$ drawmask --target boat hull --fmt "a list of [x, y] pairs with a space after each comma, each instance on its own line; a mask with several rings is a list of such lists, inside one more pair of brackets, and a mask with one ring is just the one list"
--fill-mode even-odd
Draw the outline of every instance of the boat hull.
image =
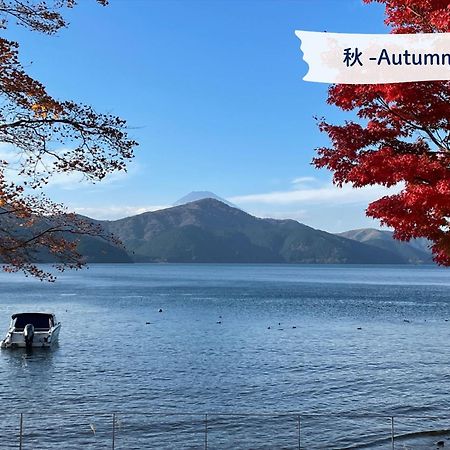
[[[34, 347], [50, 347], [54, 345], [58, 342], [59, 334], [61, 325], [59, 323], [47, 331], [35, 331], [32, 344], [27, 347]], [[0, 343], [0, 348], [26, 348], [27, 346], [25, 340], [24, 333], [21, 331], [15, 331], [14, 329], [10, 329], [7, 335]]]

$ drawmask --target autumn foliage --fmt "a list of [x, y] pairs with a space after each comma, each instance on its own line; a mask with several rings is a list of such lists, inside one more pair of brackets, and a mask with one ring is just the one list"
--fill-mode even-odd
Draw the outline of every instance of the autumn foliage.
[[[0, 37], [0, 142], [14, 158], [0, 161], [0, 260], [8, 271], [22, 270], [27, 274], [50, 280], [54, 277], [37, 267], [35, 263], [42, 254], [50, 255], [51, 259], [58, 262], [57, 267], [62, 270], [67, 267], [81, 267], [83, 260], [76, 250], [76, 236], [82, 234], [102, 236], [101, 229], [66, 211], [63, 206], [54, 203], [44, 196], [42, 189], [53, 174], [76, 172], [95, 182], [101, 180], [109, 173], [126, 168], [126, 164], [133, 156], [133, 148], [137, 143], [127, 137], [125, 121], [115, 116], [96, 113], [90, 106], [53, 98], [42, 84], [28, 75], [19, 61], [19, 44]], [[52, 35], [67, 25], [61, 12], [76, 5], [75, 0], [59, 0], [37, 2], [30, 0], [0, 0], [0, 27], [5, 28], [11, 25], [25, 26], [30, 30]], [[107, 0], [97, 0], [100, 4], [105, 5]]]
[[[342, 125], [334, 125], [322, 120], [319, 128], [328, 134], [332, 145], [328, 148], [320, 148], [313, 162], [318, 167], [325, 167], [333, 171], [335, 183], [340, 186], [348, 182], [356, 188], [376, 184], [388, 187], [400, 187], [399, 193], [381, 198], [368, 206], [367, 215], [380, 220], [382, 224], [393, 228], [395, 238], [402, 240], [423, 237], [431, 241], [435, 262], [450, 266], [450, 81], [374, 85], [333, 85], [329, 90], [328, 102], [345, 111], [354, 111], [360, 120], [347, 122]], [[387, 24], [392, 27], [392, 33], [438, 33], [450, 31], [450, 6], [448, 0], [377, 0], [385, 6]], [[369, 4], [375, 0], [364, 0]]]

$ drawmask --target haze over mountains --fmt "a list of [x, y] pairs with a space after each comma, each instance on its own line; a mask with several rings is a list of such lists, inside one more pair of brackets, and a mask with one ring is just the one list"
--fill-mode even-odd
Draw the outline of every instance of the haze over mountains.
[[[123, 242], [125, 249], [119, 249], [98, 239], [82, 238], [79, 249], [89, 262], [148, 262], [219, 263], [290, 263], [415, 264], [431, 262], [430, 253], [411, 244], [393, 241], [391, 232], [366, 229], [351, 231], [337, 235], [314, 229], [293, 220], [281, 220], [257, 218], [214, 198], [201, 198], [201, 199], [158, 211], [149, 212], [113, 221], [95, 221], [103, 226], [106, 231], [114, 233]], [[206, 193], [194, 193], [201, 196]]]
[[229, 206], [237, 208], [238, 207], [227, 200], [219, 196], [212, 192], [208, 191], [193, 191], [179, 199], [173, 203], [173, 206], [179, 206], [188, 203], [200, 200], [207, 198], [211, 198], [219, 201], [228, 205]]

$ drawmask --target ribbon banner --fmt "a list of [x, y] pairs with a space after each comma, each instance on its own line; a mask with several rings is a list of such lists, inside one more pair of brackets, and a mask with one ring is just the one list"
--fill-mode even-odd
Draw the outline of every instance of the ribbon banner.
[[408, 34], [351, 34], [320, 32], [295, 31], [296, 36], [301, 40], [301, 49], [304, 55], [303, 59], [309, 66], [309, 70], [303, 79], [312, 82], [350, 84], [374, 84], [440, 80], [450, 80], [450, 33]]

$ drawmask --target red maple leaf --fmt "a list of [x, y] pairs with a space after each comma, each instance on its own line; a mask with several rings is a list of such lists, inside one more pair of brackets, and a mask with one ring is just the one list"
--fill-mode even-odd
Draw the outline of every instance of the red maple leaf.
[[[326, 167], [332, 171], [335, 184], [349, 183], [355, 187], [360, 187], [377, 184], [389, 187], [396, 185], [401, 187], [401, 193], [384, 197], [369, 204], [366, 212], [368, 216], [379, 219], [383, 225], [394, 228], [394, 238], [407, 241], [413, 238], [425, 237], [432, 242], [431, 247], [436, 263], [450, 266], [450, 81], [407, 83], [370, 85], [334, 85], [329, 88], [328, 103], [336, 106], [345, 111], [355, 111], [360, 120], [347, 122], [343, 125], [334, 125], [322, 120], [319, 125], [321, 130], [328, 134], [332, 146], [317, 149], [318, 156], [312, 161], [316, 167]], [[438, 33], [450, 31], [450, 5], [448, 0], [364, 0], [367, 4], [376, 1], [385, 5], [386, 23], [392, 27], [391, 33]]]

